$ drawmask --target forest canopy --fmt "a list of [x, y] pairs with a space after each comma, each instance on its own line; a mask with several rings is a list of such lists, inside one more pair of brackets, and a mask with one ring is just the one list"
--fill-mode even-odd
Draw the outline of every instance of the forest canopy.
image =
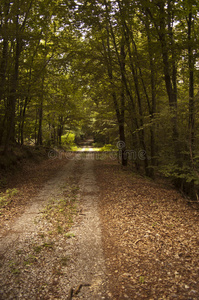
[[13, 1], [1, 0], [0, 5], [0, 147], [5, 156], [16, 143], [22, 145], [30, 144], [54, 146], [61, 145], [64, 136], [73, 133], [77, 138], [86, 134], [94, 136], [97, 142], [114, 144], [118, 141], [123, 141], [122, 155], [122, 164], [126, 166], [127, 160], [125, 154], [126, 150], [143, 151], [144, 160], [132, 159], [129, 163], [138, 171], [143, 170], [147, 176], [153, 177], [158, 171], [174, 179], [175, 183], [194, 198], [198, 198], [199, 175], [198, 171], [199, 157], [199, 121], [198, 117], [199, 101], [198, 87], [199, 83], [199, 2], [192, 0], [173, 1], [169, 0], [144, 0], [140, 1], [120, 0], [94, 0], [90, 1], [44, 0], [17, 0]]

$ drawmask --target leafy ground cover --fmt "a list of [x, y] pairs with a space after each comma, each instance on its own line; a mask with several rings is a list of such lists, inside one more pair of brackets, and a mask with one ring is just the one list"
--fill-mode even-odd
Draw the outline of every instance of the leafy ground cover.
[[198, 210], [189, 206], [183, 197], [167, 182], [156, 183], [147, 179], [136, 176], [132, 176], [132, 172], [122, 170], [120, 166], [112, 161], [105, 162], [96, 162], [96, 172], [100, 189], [103, 241], [110, 287], [113, 299], [199, 299], [199, 285], [198, 281], [199, 271], [199, 217]]

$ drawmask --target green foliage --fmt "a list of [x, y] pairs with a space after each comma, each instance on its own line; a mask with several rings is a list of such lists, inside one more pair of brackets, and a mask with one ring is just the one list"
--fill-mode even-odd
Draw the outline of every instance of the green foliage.
[[18, 194], [20, 192], [15, 188], [11, 189], [7, 189], [6, 192], [7, 197], [10, 198]]
[[13, 262], [15, 261], [10, 261], [9, 265], [11, 273], [17, 275], [21, 272], [20, 271], [17, 267], [17, 263]]
[[75, 236], [75, 234], [71, 233], [67, 233], [64, 235], [68, 238], [76, 237]]
[[104, 146], [99, 149], [99, 151], [116, 151], [119, 149], [115, 146], [110, 144], [105, 144]]
[[162, 166], [160, 170], [163, 175], [170, 178], [174, 179], [181, 179], [187, 183], [194, 182], [194, 184], [199, 185], [199, 177], [197, 171], [192, 168], [192, 167], [184, 165], [185, 166], [180, 167], [176, 164], [169, 164], [165, 166]]
[[72, 149], [72, 148], [75, 149], [72, 147], [76, 147], [75, 142], [75, 134], [70, 132], [67, 133], [61, 137], [61, 142], [62, 146], [67, 147], [65, 148]]
[[139, 282], [142, 284], [146, 283], [145, 282], [145, 277], [144, 276], [140, 276], [139, 278]]
[[[19, 193], [20, 192], [16, 189], [14, 188], [12, 189], [7, 189], [5, 193], [0, 193], [0, 210], [8, 205], [9, 205], [9, 204], [12, 200], [13, 197]], [[1, 210], [0, 213], [1, 215]]]
[[[5, 157], [1, 159], [0, 166], [5, 169], [12, 164], [17, 166], [18, 158], [10, 152], [7, 158], [5, 154], [15, 139], [20, 144], [56, 146], [76, 150], [75, 142], [87, 136], [94, 136], [96, 146], [115, 144], [118, 139], [118, 131], [122, 141], [125, 136], [127, 148], [137, 153], [141, 150], [146, 153], [145, 160], [138, 159], [132, 163], [136, 169], [152, 177], [159, 168], [164, 175], [189, 183], [198, 184], [195, 156], [199, 148], [198, 139], [199, 117], [198, 119], [199, 104], [197, 91], [199, 83], [198, 76], [198, 65], [199, 61], [197, 57], [199, 24], [198, 5], [194, 2], [187, 1], [171, 2], [167, 5], [160, 1], [159, 5], [152, 1], [104, 1], [103, 6], [101, 1], [64, 2], [60, 0], [54, 1], [26, 1], [1, 2], [1, 22], [0, 59], [1, 72], [0, 81], [0, 144]], [[187, 151], [191, 143], [192, 161], [190, 164], [189, 155], [184, 155], [179, 164], [178, 152]], [[106, 146], [101, 151], [113, 150], [113, 147]]]
[[36, 263], [38, 259], [35, 255], [31, 254], [30, 254], [25, 258], [24, 265], [26, 266], [30, 266], [34, 263]]
[[0, 195], [0, 208], [2, 208], [9, 204], [9, 202], [6, 196], [1, 196], [1, 193]]
[[39, 253], [44, 249], [53, 249], [53, 242], [49, 241], [50, 242], [46, 242], [40, 245], [34, 245], [33, 248], [34, 252]]
[[62, 234], [64, 230], [62, 226], [58, 224], [57, 226], [57, 230], [58, 234]]

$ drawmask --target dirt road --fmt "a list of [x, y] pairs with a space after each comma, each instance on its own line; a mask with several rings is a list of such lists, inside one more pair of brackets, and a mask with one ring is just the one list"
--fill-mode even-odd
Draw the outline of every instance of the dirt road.
[[[0, 246], [1, 268], [0, 267], [1, 284], [0, 299], [68, 299], [96, 299], [108, 299], [106, 281], [106, 272], [101, 239], [101, 227], [98, 209], [98, 188], [93, 170], [93, 155], [84, 155], [78, 154], [63, 165], [61, 169], [51, 180], [47, 181], [43, 187], [36, 196], [32, 196], [22, 215], [7, 223], [6, 229], [1, 234]], [[77, 215], [74, 223], [68, 232], [61, 230], [60, 220], [56, 225], [60, 231], [54, 235], [52, 231], [52, 226], [53, 220], [42, 217], [47, 214], [49, 206], [53, 200], [53, 208], [63, 200], [64, 194], [68, 202], [75, 202], [74, 207]]]

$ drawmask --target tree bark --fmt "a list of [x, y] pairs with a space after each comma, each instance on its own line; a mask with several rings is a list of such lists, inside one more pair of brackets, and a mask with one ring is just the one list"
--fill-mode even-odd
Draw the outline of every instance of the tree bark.
[[151, 151], [151, 161], [152, 167], [150, 170], [151, 176], [153, 179], [155, 175], [154, 172], [154, 168], [156, 165], [157, 164], [155, 156], [156, 156], [156, 148], [155, 131], [155, 127], [153, 123], [154, 118], [156, 111], [156, 101], [155, 82], [155, 74], [153, 58], [153, 52], [151, 44], [151, 35], [149, 25], [148, 15], [146, 12], [146, 24], [145, 24], [147, 36], [148, 46], [148, 53], [150, 65], [150, 75], [151, 95], [151, 111], [149, 106], [151, 122], [151, 127], [150, 131], [151, 135], [151, 141], [150, 145]]
[[38, 119], [39, 123], [38, 124], [37, 142], [37, 145], [43, 145], [42, 129], [43, 117], [43, 92], [42, 95], [39, 108]]
[[[163, 65], [164, 79], [167, 93], [169, 101], [170, 111], [172, 115], [172, 135], [174, 147], [174, 152], [176, 161], [179, 161], [180, 154], [180, 150], [178, 138], [179, 136], [178, 129], [177, 106], [177, 72], [175, 58], [175, 50], [173, 38], [173, 33], [171, 23], [171, 9], [170, 0], [168, 2], [168, 31], [166, 27], [165, 16], [165, 2], [163, 1], [158, 2], [159, 14], [159, 19], [155, 20], [151, 12], [148, 8], [146, 9], [149, 14], [152, 21], [157, 31], [161, 47]], [[167, 38], [167, 34], [170, 38], [171, 52], [171, 59], [168, 57], [170, 56]], [[172, 74], [171, 72], [172, 69]]]
[[147, 151], [145, 139], [145, 132], [143, 127], [144, 123], [143, 122], [143, 118], [142, 101], [140, 93], [140, 89], [138, 77], [136, 70], [136, 68], [139, 66], [134, 66], [132, 54], [131, 46], [130, 42], [129, 29], [124, 19], [124, 30], [125, 42], [127, 46], [129, 56], [130, 68], [133, 76], [135, 89], [135, 93], [137, 97], [138, 106], [140, 119], [140, 124], [141, 130], [139, 130], [139, 134], [140, 144], [145, 154], [144, 161], [144, 165], [146, 176], [151, 176], [150, 174], [148, 157], [147, 155]]
[[[7, 33], [8, 27], [8, 20], [7, 20], [10, 7], [10, 3], [9, 2], [5, 2], [4, 7], [5, 18], [4, 19], [4, 24], [2, 24], [2, 33], [3, 43], [2, 56], [0, 66], [0, 103], [4, 98], [5, 89], [6, 77], [7, 66], [8, 54], [8, 31]], [[4, 114], [4, 119], [3, 117], [0, 123], [0, 144], [1, 146], [3, 142], [3, 138], [5, 130], [5, 124], [7, 117], [7, 115], [8, 111], [6, 107], [5, 108], [3, 112], [2, 110], [2, 114]]]
[[[104, 53], [106, 59], [107, 71], [112, 91], [112, 95], [113, 103], [115, 108], [116, 116], [118, 124], [119, 134], [120, 141], [122, 141], [124, 146], [121, 150], [122, 152], [122, 156], [121, 154], [122, 160], [122, 164], [123, 166], [127, 166], [128, 160], [126, 156], [125, 155], [125, 148], [126, 150], [125, 144], [126, 140], [125, 139], [125, 129], [124, 124], [125, 118], [124, 120], [125, 104], [125, 97], [124, 90], [123, 81], [121, 81], [121, 92], [120, 107], [119, 109], [119, 104], [117, 98], [113, 81], [112, 60], [110, 46], [108, 24], [106, 28], [107, 32], [107, 47], [106, 47], [104, 42], [103, 41]], [[121, 46], [122, 67], [123, 68], [125, 68], [125, 56], [124, 45]]]
[[15, 141], [15, 110], [17, 95], [18, 78], [19, 72], [19, 61], [22, 47], [21, 46], [21, 38], [19, 35], [19, 19], [17, 14], [16, 19], [16, 42], [15, 61], [15, 65], [14, 72], [11, 78], [11, 88], [10, 93], [8, 99], [8, 111], [7, 130], [7, 134], [5, 142], [4, 150], [4, 154], [7, 152], [10, 142], [14, 143]]
[[187, 18], [188, 30], [188, 56], [189, 76], [189, 135], [191, 151], [193, 152], [194, 148], [195, 137], [194, 130], [195, 121], [194, 118], [194, 59], [192, 41], [192, 30], [194, 20], [193, 22], [192, 18], [192, 9], [189, 13], [188, 20]]

